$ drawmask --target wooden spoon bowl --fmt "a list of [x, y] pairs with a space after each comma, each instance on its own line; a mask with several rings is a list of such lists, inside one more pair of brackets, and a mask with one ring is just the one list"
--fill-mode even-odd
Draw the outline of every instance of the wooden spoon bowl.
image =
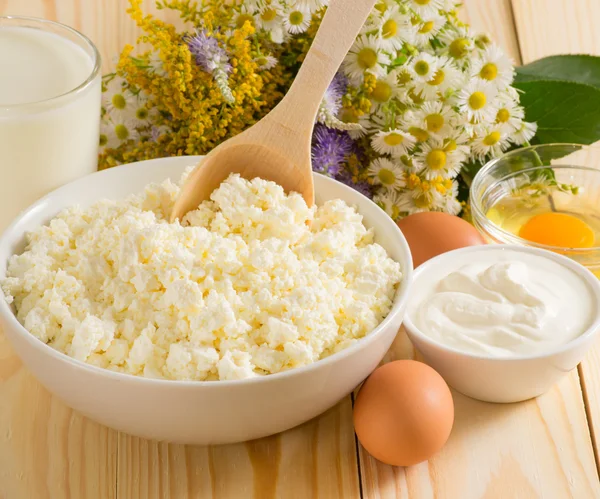
[[247, 180], [258, 177], [278, 183], [288, 192], [300, 192], [309, 206], [314, 205], [314, 192], [311, 162], [311, 141], [314, 124], [320, 104], [327, 89], [374, 5], [376, 0], [331, 0], [318, 32], [289, 91], [279, 104], [266, 116], [251, 128], [221, 144], [210, 152], [190, 175], [174, 205], [170, 218], [172, 222], [183, 218], [188, 211], [196, 209], [202, 201], [209, 199], [212, 192], [232, 173], [238, 173]]

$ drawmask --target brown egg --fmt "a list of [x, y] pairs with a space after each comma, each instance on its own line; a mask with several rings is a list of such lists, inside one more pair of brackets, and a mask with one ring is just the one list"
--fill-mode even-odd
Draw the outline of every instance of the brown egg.
[[410, 466], [428, 459], [441, 449], [449, 437], [454, 419], [454, 407], [451, 392], [442, 377], [435, 371], [424, 363], [410, 360], [399, 360], [384, 365], [375, 370], [365, 382], [360, 390], [354, 405], [354, 427], [359, 440], [363, 446], [372, 456], [386, 464], [398, 466]]
[[440, 212], [424, 212], [411, 215], [399, 221], [398, 225], [406, 238], [412, 253], [413, 263], [415, 268], [426, 261], [442, 253], [467, 246], [486, 244], [485, 240], [473, 226], [461, 218]]

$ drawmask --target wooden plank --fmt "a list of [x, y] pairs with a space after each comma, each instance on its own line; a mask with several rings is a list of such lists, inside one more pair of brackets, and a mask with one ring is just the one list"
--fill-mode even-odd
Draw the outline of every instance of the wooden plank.
[[[44, 390], [23, 367], [0, 331], [0, 498], [31, 498], [62, 497], [110, 499], [116, 497], [117, 433], [90, 421], [74, 412]], [[118, 53], [125, 43], [134, 41], [139, 32], [126, 13], [127, 0], [82, 1], [78, 0], [0, 0], [0, 15], [21, 15], [47, 18], [68, 24], [88, 35], [98, 46], [104, 58], [103, 70], [114, 68], [112, 57]], [[156, 11], [154, 0], [145, 0], [149, 11]]]
[[[449, 440], [440, 453], [427, 462], [407, 468], [387, 466], [375, 460], [360, 446], [359, 455], [364, 499], [416, 498], [479, 499], [533, 498], [537, 497], [560, 498], [589, 498], [600, 497], [600, 488], [577, 374], [576, 369], [549, 392], [537, 399], [517, 404], [493, 404], [476, 401], [453, 391], [455, 406], [455, 424]], [[385, 361], [415, 357], [415, 352], [405, 334], [401, 331]]]
[[[597, 24], [600, 19], [600, 3], [596, 0], [513, 0], [516, 25], [522, 51], [524, 64], [545, 56], [563, 53], [584, 53], [600, 55], [600, 35]], [[597, 462], [600, 467], [600, 370], [600, 343], [596, 343], [579, 367], [582, 386]]]
[[13, 499], [40, 498], [116, 498], [117, 432], [108, 429], [77, 414], [51, 395], [30, 375], [13, 352], [6, 338], [0, 330], [0, 498]]
[[600, 32], [597, 25], [600, 20], [600, 2], [596, 0], [512, 0], [516, 26], [524, 64], [545, 56], [562, 53], [583, 53], [600, 54]]
[[[118, 496], [127, 498], [242, 497], [253, 493], [256, 498], [281, 497], [359, 497], [359, 490], [355, 443], [351, 417], [351, 401], [349, 396], [335, 408], [313, 421], [280, 436], [248, 444], [210, 448], [178, 446], [147, 441], [120, 434], [118, 440], [119, 453]], [[76, 0], [0, 0], [0, 14], [39, 16], [60, 21], [81, 31], [94, 41], [102, 54], [104, 72], [115, 67], [115, 57], [126, 43], [134, 43], [140, 31], [126, 13], [128, 0]], [[90, 432], [91, 423], [76, 415], [49, 396], [24, 373], [27, 383], [21, 382], [13, 391], [0, 391], [7, 409], [0, 408], [0, 430], [12, 426], [20, 433], [32, 435], [45, 431], [45, 423], [33, 419], [25, 425], [9, 420], [9, 409], [19, 402], [15, 392], [30, 400], [30, 407], [37, 397], [43, 399], [37, 405], [52, 404], [58, 427], [65, 428], [61, 435], [82, 443], [81, 433], [65, 433], [69, 426], [59, 422], [71, 418]], [[85, 468], [88, 473], [102, 467], [98, 480], [103, 479], [105, 487], [112, 487], [116, 479], [114, 455], [110, 454], [112, 461], [90, 468], [90, 461]], [[22, 460], [11, 464], [16, 476], [35, 465], [34, 453], [28, 446]], [[114, 431], [96, 429], [99, 444], [116, 448]], [[6, 497], [28, 497], [19, 487], [13, 476]], [[98, 488], [98, 493], [76, 494], [72, 497], [110, 498], [109, 494]], [[161, 11], [160, 18], [172, 23], [179, 22], [176, 13]], [[155, 0], [144, 0], [144, 11], [156, 14]], [[57, 455], [56, 466], [70, 462], [51, 447], [48, 454]], [[51, 476], [49, 490], [63, 487], [60, 477]], [[102, 457], [102, 452], [95, 452], [96, 442], [85, 440], [87, 450]], [[70, 480], [76, 483], [84, 470], [70, 470]], [[8, 347], [0, 348], [0, 355], [15, 360]], [[0, 445], [0, 464], [11, 455]], [[32, 408], [32, 416], [47, 412]], [[40, 487], [32, 497], [43, 497]], [[49, 432], [53, 444], [57, 438]], [[89, 481], [87, 487], [94, 487], [94, 481]], [[108, 476], [100, 476], [105, 470]]]
[[[129, 5], [129, 0], [0, 0], [0, 15], [18, 15], [40, 17], [58, 21], [73, 27], [88, 36], [97, 46], [102, 56], [103, 62], [103, 72], [113, 71], [119, 53], [127, 43], [133, 44], [141, 32], [125, 11]], [[174, 24], [181, 25], [177, 13], [169, 10], [164, 10], [159, 13], [160, 18]], [[143, 11], [154, 15], [158, 14], [155, 0], [143, 0]]]
[[[452, 498], [470, 499], [556, 497], [600, 497], [600, 487], [577, 372], [573, 371], [558, 385], [542, 397], [525, 403], [502, 405], [479, 402], [453, 391], [456, 415], [454, 429], [447, 444], [438, 455], [426, 463], [406, 468], [386, 466], [372, 458], [360, 446], [359, 457], [364, 498]], [[467, 0], [461, 15], [474, 29], [489, 32], [492, 37], [516, 62], [520, 62], [519, 46], [514, 29], [510, 0]], [[416, 353], [405, 334], [401, 332], [385, 361], [403, 358], [414, 358]], [[539, 16], [528, 25], [537, 28], [540, 23]], [[540, 5], [538, 10], [552, 10]]]
[[208, 447], [175, 445], [153, 442], [121, 434], [119, 438], [118, 478], [118, 496], [130, 499], [149, 499], [214, 498], [224, 499], [251, 498], [259, 499], [320, 497], [327, 498], [356, 498], [360, 496], [358, 480], [355, 442], [352, 424], [350, 397], [346, 397], [340, 404], [314, 420], [284, 433], [256, 441], [233, 445]]
[[[118, 473], [115, 434], [78, 416], [48, 395], [24, 370], [7, 345], [0, 338], [0, 497], [115, 497], [114, 484], [118, 474], [118, 497], [267, 497], [359, 497], [349, 400], [305, 425], [282, 435], [247, 444], [212, 448], [169, 445], [118, 435]], [[484, 404], [456, 395], [457, 423], [449, 444], [431, 463], [405, 469], [385, 467], [362, 452], [363, 491], [366, 497], [552, 497], [600, 497], [576, 372], [544, 397], [523, 404], [502, 406]], [[598, 35], [593, 29], [593, 19], [600, 19], [596, 0], [538, 0], [514, 1], [518, 30], [535, 38], [532, 48], [523, 49], [524, 61], [541, 56], [549, 46], [564, 52], [592, 51], [586, 44], [597, 46]], [[125, 43], [133, 42], [139, 31], [125, 14], [126, 0], [0, 0], [0, 14], [21, 14], [57, 19], [78, 28], [93, 39], [104, 55], [104, 70], [114, 67], [113, 58]], [[475, 28], [487, 31], [518, 62], [518, 45], [513, 32], [510, 0], [467, 0], [464, 15]], [[584, 368], [600, 363], [600, 354], [593, 352], [583, 369], [587, 389], [600, 393], [600, 377], [587, 375]], [[415, 353], [403, 334], [398, 339], [391, 355], [406, 358]], [[591, 416], [600, 414], [600, 402], [590, 397]], [[145, 9], [154, 11], [154, 0], [145, 0]], [[583, 45], [570, 44], [577, 35]], [[569, 41], [559, 35], [566, 30]]]
[[515, 35], [511, 2], [510, 0], [465, 0], [459, 13], [461, 18], [468, 23], [478, 32], [483, 32], [491, 34], [494, 42], [502, 48], [513, 60], [516, 64], [520, 64], [521, 58], [517, 37]]

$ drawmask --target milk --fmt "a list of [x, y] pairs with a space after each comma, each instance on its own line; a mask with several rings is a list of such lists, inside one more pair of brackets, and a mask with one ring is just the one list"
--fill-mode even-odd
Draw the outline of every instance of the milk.
[[[92, 46], [82, 37], [62, 26], [52, 23], [30, 22], [39, 23], [40, 27], [9, 26], [10, 19], [0, 19], [0, 233], [20, 211], [48, 192], [70, 181], [96, 170], [99, 132], [100, 97], [100, 78], [98, 74], [87, 85], [83, 85], [93, 72], [95, 63]], [[47, 25], [51, 26], [53, 32], [45, 31]]]

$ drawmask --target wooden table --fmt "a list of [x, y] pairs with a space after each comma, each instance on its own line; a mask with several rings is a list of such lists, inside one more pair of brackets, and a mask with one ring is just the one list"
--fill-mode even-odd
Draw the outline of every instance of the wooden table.
[[[408, 468], [394, 468], [375, 461], [356, 443], [351, 422], [351, 397], [313, 421], [280, 435], [249, 443], [216, 447], [179, 446], [143, 440], [105, 428], [75, 413], [45, 391], [23, 367], [0, 332], [0, 499], [53, 498], [94, 499], [269, 498], [437, 498], [460, 499], [600, 498], [597, 446], [600, 435], [600, 343], [580, 366], [544, 396], [526, 403], [506, 405], [484, 404], [455, 393], [456, 421], [450, 440], [443, 450], [428, 462]], [[487, 31], [518, 62], [526, 62], [552, 53], [600, 53], [600, 0], [465, 0], [464, 15], [476, 28]], [[104, 56], [104, 69], [109, 69], [124, 43], [134, 41], [137, 31], [125, 14], [126, 0], [0, 0], [0, 14], [30, 15], [56, 19], [82, 30], [98, 44]], [[412, 358], [416, 353], [401, 331], [387, 358]], [[154, 0], [145, 0], [146, 8], [155, 13]]]

